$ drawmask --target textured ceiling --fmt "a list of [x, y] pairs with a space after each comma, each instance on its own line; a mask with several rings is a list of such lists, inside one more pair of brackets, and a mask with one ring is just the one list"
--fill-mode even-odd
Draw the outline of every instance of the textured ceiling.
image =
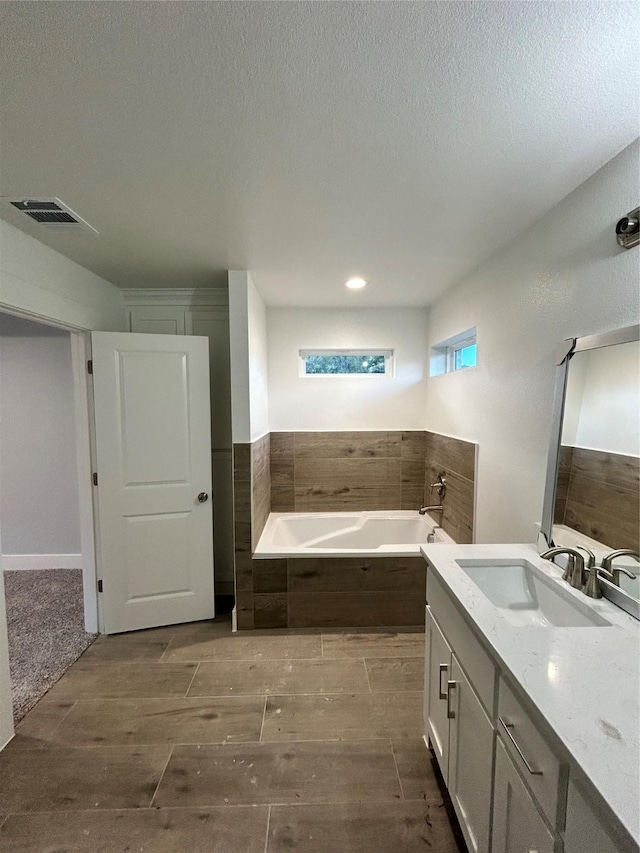
[[[567, 194], [637, 137], [639, 4], [632, 2], [140, 2], [0, 2], [1, 124], [0, 196], [58, 196], [100, 231], [100, 236], [52, 234], [5, 210], [1, 215], [56, 249], [121, 287], [197, 287], [223, 283], [228, 268], [249, 269], [269, 305], [425, 305]], [[346, 292], [341, 282], [355, 274], [370, 279], [366, 291]]]

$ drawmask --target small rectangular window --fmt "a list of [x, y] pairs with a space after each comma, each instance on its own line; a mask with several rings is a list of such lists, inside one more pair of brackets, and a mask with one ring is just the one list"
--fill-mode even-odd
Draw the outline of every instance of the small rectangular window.
[[393, 352], [389, 350], [300, 350], [299, 355], [301, 376], [359, 376], [390, 375], [392, 371], [393, 359]]
[[431, 348], [430, 359], [430, 373], [431, 377], [475, 367], [477, 366], [477, 354], [476, 329], [475, 327], [444, 341]]
[[451, 357], [453, 362], [452, 367], [453, 370], [459, 370], [468, 367], [475, 367], [477, 362], [477, 346], [475, 342], [466, 342], [462, 344], [451, 348]]

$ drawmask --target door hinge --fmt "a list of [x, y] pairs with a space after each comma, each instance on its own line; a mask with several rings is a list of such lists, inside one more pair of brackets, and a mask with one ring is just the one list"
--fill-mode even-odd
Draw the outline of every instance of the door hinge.
[[103, 592], [103, 582], [101, 578], [99, 581], [98, 579], [98, 592], [101, 593]]
[[92, 360], [88, 360], [87, 365], [87, 369], [89, 374], [93, 374], [93, 362]]
[[98, 475], [97, 473], [93, 473], [92, 477], [92, 481], [94, 486], [98, 486]]

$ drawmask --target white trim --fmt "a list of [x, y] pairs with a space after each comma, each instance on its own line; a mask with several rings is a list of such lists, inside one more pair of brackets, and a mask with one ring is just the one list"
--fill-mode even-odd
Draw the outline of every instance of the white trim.
[[83, 569], [83, 564], [82, 554], [41, 554], [25, 555], [21, 554], [15, 555], [8, 554], [0, 557], [2, 567], [3, 571], [16, 570], [68, 569]]
[[77, 326], [54, 319], [50, 319], [45, 315], [38, 314], [38, 313], [16, 308], [3, 302], [0, 302], [0, 312], [9, 315], [28, 320], [70, 332], [80, 331], [84, 331], [84, 327]]
[[227, 287], [204, 289], [177, 288], [173, 289], [122, 289], [125, 306], [148, 306], [177, 304], [191, 306], [207, 306], [228, 307], [229, 302]]
[[89, 633], [98, 633], [100, 626], [98, 611], [98, 603], [92, 473], [94, 469], [92, 461], [92, 396], [89, 392], [90, 376], [87, 369], [87, 363], [90, 357], [90, 334], [81, 332], [71, 332], [72, 369], [73, 377], [78, 487], [82, 560], [85, 630]]

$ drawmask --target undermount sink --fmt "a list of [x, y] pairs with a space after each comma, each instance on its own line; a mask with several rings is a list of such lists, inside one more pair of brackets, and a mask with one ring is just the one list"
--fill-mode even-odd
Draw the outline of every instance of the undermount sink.
[[588, 605], [577, 600], [556, 581], [548, 577], [525, 559], [501, 560], [460, 559], [456, 561], [459, 566], [481, 591], [503, 614], [508, 621], [519, 627], [603, 627], [611, 624]]

